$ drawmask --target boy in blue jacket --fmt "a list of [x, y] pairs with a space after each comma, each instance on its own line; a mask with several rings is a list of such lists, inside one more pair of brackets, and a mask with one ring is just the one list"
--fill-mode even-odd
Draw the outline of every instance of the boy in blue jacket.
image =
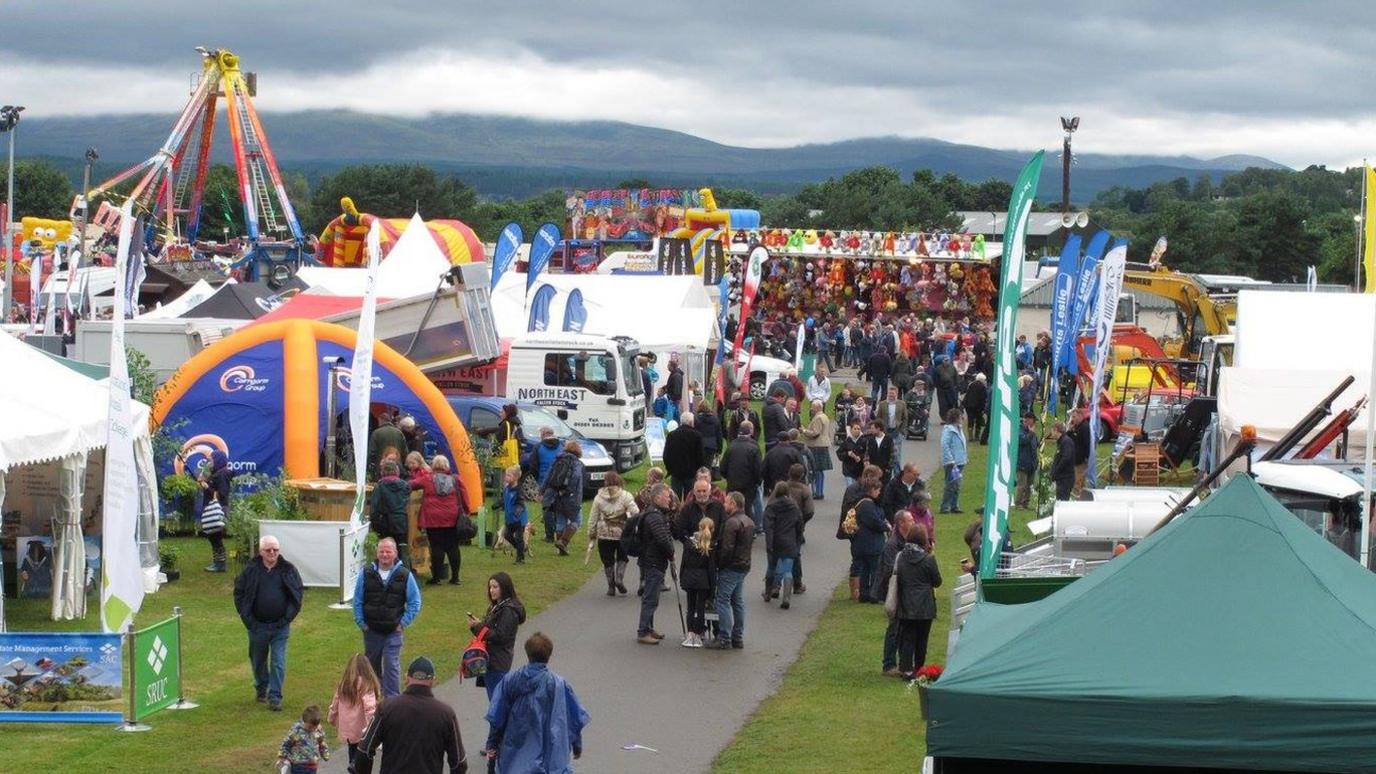
[[524, 499], [521, 494], [519, 484], [522, 472], [520, 465], [514, 465], [507, 468], [504, 475], [503, 501], [505, 538], [515, 548], [517, 555], [516, 564], [525, 564], [525, 533], [528, 517]]

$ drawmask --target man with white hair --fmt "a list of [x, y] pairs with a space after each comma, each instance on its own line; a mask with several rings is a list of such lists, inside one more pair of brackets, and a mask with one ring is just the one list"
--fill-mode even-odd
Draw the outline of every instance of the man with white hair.
[[681, 418], [678, 426], [666, 436], [663, 454], [663, 461], [666, 471], [669, 473], [674, 493], [682, 500], [696, 480], [697, 470], [710, 462], [705, 456], [701, 434], [697, 431], [695, 415], [691, 413], [685, 413]]
[[281, 712], [283, 683], [286, 669], [287, 647], [291, 623], [301, 610], [304, 590], [302, 581], [296, 568], [281, 555], [279, 542], [274, 536], [264, 535], [259, 539], [259, 553], [236, 578], [234, 592], [236, 609], [249, 634], [249, 651], [257, 702], [267, 702], [269, 710]]
[[425, 456], [424, 442], [425, 438], [425, 431], [417, 423], [414, 417], [408, 415], [401, 418], [398, 425], [406, 442], [408, 452], [416, 452]]

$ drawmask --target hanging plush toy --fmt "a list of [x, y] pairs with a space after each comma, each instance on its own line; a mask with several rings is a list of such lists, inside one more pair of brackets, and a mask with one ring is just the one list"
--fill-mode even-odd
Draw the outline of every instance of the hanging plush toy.
[[973, 239], [973, 244], [972, 248], [975, 255], [978, 259], [983, 260], [986, 258], [985, 247], [985, 238], [983, 234], [976, 234]]
[[815, 248], [819, 241], [819, 235], [817, 231], [812, 229], [807, 229], [803, 235], [803, 242], [806, 248]]
[[846, 286], [846, 261], [838, 259], [833, 259], [830, 264], [828, 275], [828, 281], [831, 287], [836, 288], [840, 288]]
[[746, 246], [749, 242], [750, 234], [743, 230], [735, 230], [732, 235], [731, 243], [733, 247], [740, 246]]
[[819, 235], [818, 240], [820, 246], [823, 251], [830, 253], [835, 245], [835, 236], [830, 230], [826, 230]]
[[891, 256], [895, 254], [896, 250], [896, 238], [894, 232], [890, 231], [885, 234], [883, 242], [883, 250], [885, 254]]
[[860, 251], [861, 241], [860, 232], [856, 231], [844, 232], [844, 244], [847, 252], [854, 255]]
[[915, 254], [918, 256], [927, 256], [930, 254], [928, 249], [927, 234], [919, 232], [916, 236], [915, 247]]
[[816, 274], [816, 268], [814, 263], [809, 262], [804, 269], [803, 273], [804, 281], [809, 286], [813, 284]]
[[802, 230], [793, 230], [789, 236], [786, 244], [787, 248], [790, 252], [801, 252], [804, 246], [804, 235]]

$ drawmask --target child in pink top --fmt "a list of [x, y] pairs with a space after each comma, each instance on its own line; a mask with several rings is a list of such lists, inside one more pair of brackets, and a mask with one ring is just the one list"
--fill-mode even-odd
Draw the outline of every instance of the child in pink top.
[[378, 677], [364, 654], [358, 653], [351, 658], [337, 687], [328, 710], [328, 722], [336, 727], [339, 735], [348, 745], [349, 771], [353, 770], [358, 745], [372, 720], [381, 699], [381, 687]]

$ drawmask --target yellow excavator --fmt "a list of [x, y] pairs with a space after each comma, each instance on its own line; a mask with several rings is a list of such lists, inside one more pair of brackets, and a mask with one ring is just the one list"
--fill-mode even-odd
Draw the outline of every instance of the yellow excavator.
[[1171, 300], [1175, 304], [1181, 336], [1162, 341], [1164, 353], [1173, 358], [1198, 359], [1204, 337], [1227, 334], [1236, 321], [1238, 290], [1268, 285], [1269, 282], [1238, 276], [1184, 273], [1173, 270], [1160, 263], [1146, 264], [1129, 262], [1124, 279], [1124, 291], [1139, 291]]

